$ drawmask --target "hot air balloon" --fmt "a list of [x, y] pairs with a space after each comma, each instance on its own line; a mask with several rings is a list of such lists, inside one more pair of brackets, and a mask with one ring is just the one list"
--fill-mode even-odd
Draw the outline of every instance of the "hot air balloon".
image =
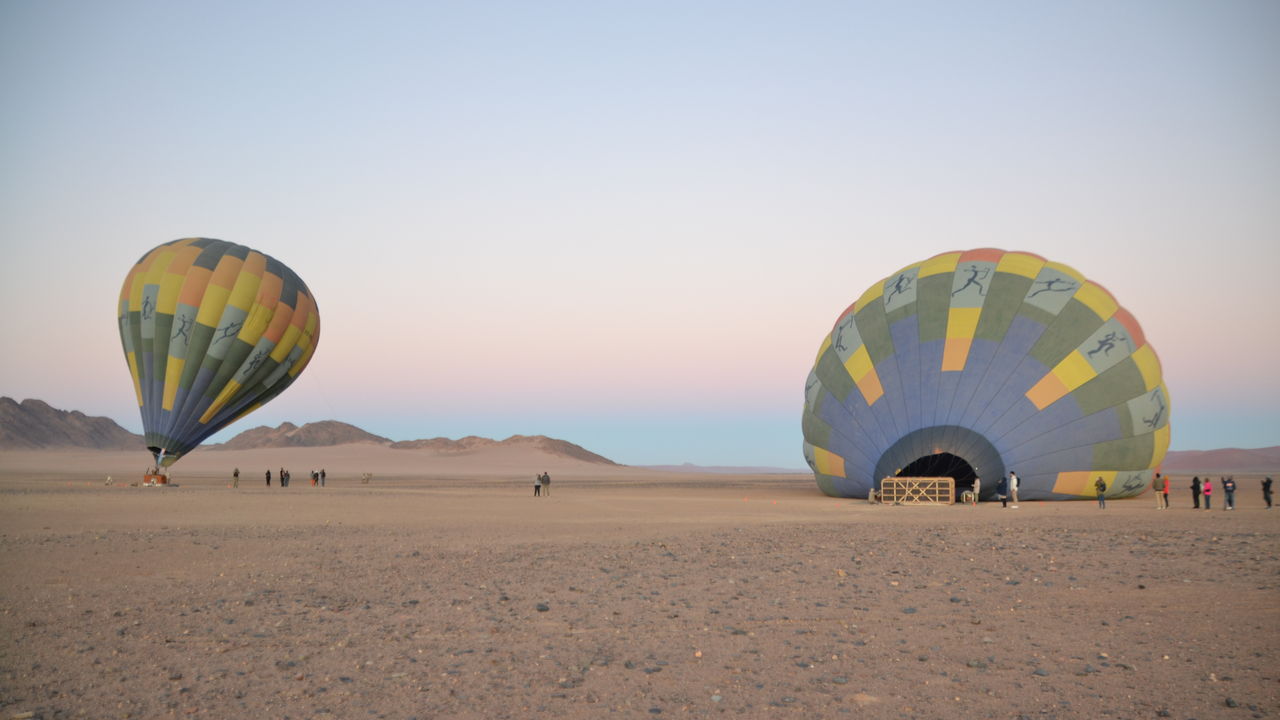
[[155, 456], [157, 467], [167, 467], [212, 434], [277, 396], [297, 378], [313, 356], [319, 336], [319, 316], [314, 297], [301, 279], [280, 261], [248, 247], [216, 239], [188, 238], [165, 243], [149, 251], [132, 267], [123, 284], [118, 305], [119, 332], [140, 407], [147, 447]]
[[1026, 252], [981, 249], [944, 253], [909, 266], [870, 286], [839, 318], [821, 346], [806, 383], [802, 425], [805, 456], [823, 493], [838, 497], [866, 497], [887, 476], [951, 476], [958, 491], [971, 488], [974, 476], [981, 477], [981, 496], [993, 497], [997, 480], [1012, 470], [1020, 476], [1020, 498], [1050, 500], [1095, 497], [1094, 482], [1103, 477], [1109, 498], [1141, 494], [1166, 453], [1170, 440], [1170, 405], [1158, 358], [1135, 318], [1103, 288], [1070, 267]]

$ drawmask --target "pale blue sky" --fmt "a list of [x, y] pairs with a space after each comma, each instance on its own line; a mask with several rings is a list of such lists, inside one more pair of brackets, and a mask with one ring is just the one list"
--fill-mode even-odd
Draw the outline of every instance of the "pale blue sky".
[[0, 356], [0, 394], [43, 399], [140, 427], [113, 320], [115, 295], [130, 264], [156, 243], [197, 234], [248, 244], [283, 259], [310, 283], [325, 321], [317, 359], [291, 391], [221, 436], [258, 424], [339, 418], [393, 438], [548, 433], [625, 462], [801, 466], [799, 418], [803, 383], [818, 345], [839, 312], [873, 281], [936, 252], [984, 246], [1028, 250], [1072, 265], [1107, 287], [1139, 318], [1163, 362], [1173, 401], [1174, 449], [1279, 444], [1280, 283], [1271, 282], [1280, 252], [1280, 4], [1269, 2], [620, 3], [0, 2], [0, 215], [2, 327], [11, 349]]

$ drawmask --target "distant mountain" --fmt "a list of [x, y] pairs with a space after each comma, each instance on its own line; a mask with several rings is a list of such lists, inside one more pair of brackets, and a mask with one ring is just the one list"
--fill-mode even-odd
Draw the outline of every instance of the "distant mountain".
[[277, 427], [259, 426], [240, 433], [225, 443], [207, 446], [212, 450], [241, 450], [265, 448], [316, 447], [361, 443], [386, 445], [393, 442], [387, 438], [374, 435], [350, 424], [330, 420], [304, 424], [300, 427], [286, 421]]
[[143, 437], [129, 432], [107, 417], [90, 417], [81, 412], [55, 409], [41, 400], [27, 399], [19, 403], [8, 397], [0, 397], [0, 450], [23, 450], [66, 447], [74, 447], [109, 450], [138, 449], [144, 447]]
[[1225, 449], [1174, 451], [1168, 452], [1161, 468], [1166, 472], [1209, 472], [1228, 473], [1265, 472], [1280, 473], [1280, 445], [1265, 448], [1249, 449], [1229, 448]]
[[576, 459], [591, 463], [610, 465], [618, 465], [613, 461], [589, 451], [575, 444], [566, 441], [539, 435], [535, 436], [515, 435], [500, 441], [476, 436], [468, 436], [455, 440], [439, 437], [437, 438], [395, 442], [389, 446], [394, 449], [411, 450], [429, 450], [444, 454], [462, 454], [486, 448], [521, 446], [539, 450], [548, 454]]
[[762, 466], [701, 466], [686, 462], [680, 465], [653, 465], [639, 466], [648, 469], [667, 472], [745, 475], [762, 474], [798, 474], [811, 473], [809, 469], [797, 469]]

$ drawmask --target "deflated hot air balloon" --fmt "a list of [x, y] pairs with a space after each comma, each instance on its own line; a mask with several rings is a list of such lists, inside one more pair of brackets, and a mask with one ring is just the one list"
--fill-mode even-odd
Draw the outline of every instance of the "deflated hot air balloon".
[[1021, 499], [1074, 499], [1095, 496], [1094, 481], [1104, 478], [1108, 497], [1133, 496], [1147, 488], [1170, 443], [1169, 402], [1158, 359], [1136, 320], [1107, 291], [1072, 268], [1028, 253], [982, 249], [945, 253], [907, 267], [874, 284], [840, 315], [830, 335], [824, 339], [806, 385], [802, 422], [805, 456], [822, 491], [836, 497], [866, 497], [882, 478], [896, 476], [954, 476], [957, 491], [971, 488], [974, 476], [981, 477], [981, 496], [992, 498], [998, 480], [1012, 470], [1019, 474]]
[[215, 239], [187, 238], [160, 245], [143, 256], [126, 276], [117, 306], [120, 335], [139, 402], [147, 445], [161, 468], [170, 465], [210, 435], [277, 396], [296, 379], [312, 358], [319, 336], [319, 317], [315, 300], [307, 286], [293, 271], [272, 257], [247, 247]]

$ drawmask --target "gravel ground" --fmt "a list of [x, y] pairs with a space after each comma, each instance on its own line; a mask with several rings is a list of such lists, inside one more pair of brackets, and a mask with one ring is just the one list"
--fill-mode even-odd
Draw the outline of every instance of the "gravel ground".
[[1280, 515], [1243, 503], [1237, 512], [1154, 511], [1144, 497], [1099, 511], [1090, 503], [1024, 503], [1018, 510], [983, 507], [892, 508], [827, 498], [796, 478], [716, 478], [668, 481], [657, 475], [645, 480], [557, 483], [555, 497], [533, 500], [516, 481], [399, 480], [376, 486], [230, 490], [212, 481], [161, 490], [109, 487], [75, 478], [0, 477], [0, 718], [593, 718], [608, 717], [1132, 718], [1280, 718]]

